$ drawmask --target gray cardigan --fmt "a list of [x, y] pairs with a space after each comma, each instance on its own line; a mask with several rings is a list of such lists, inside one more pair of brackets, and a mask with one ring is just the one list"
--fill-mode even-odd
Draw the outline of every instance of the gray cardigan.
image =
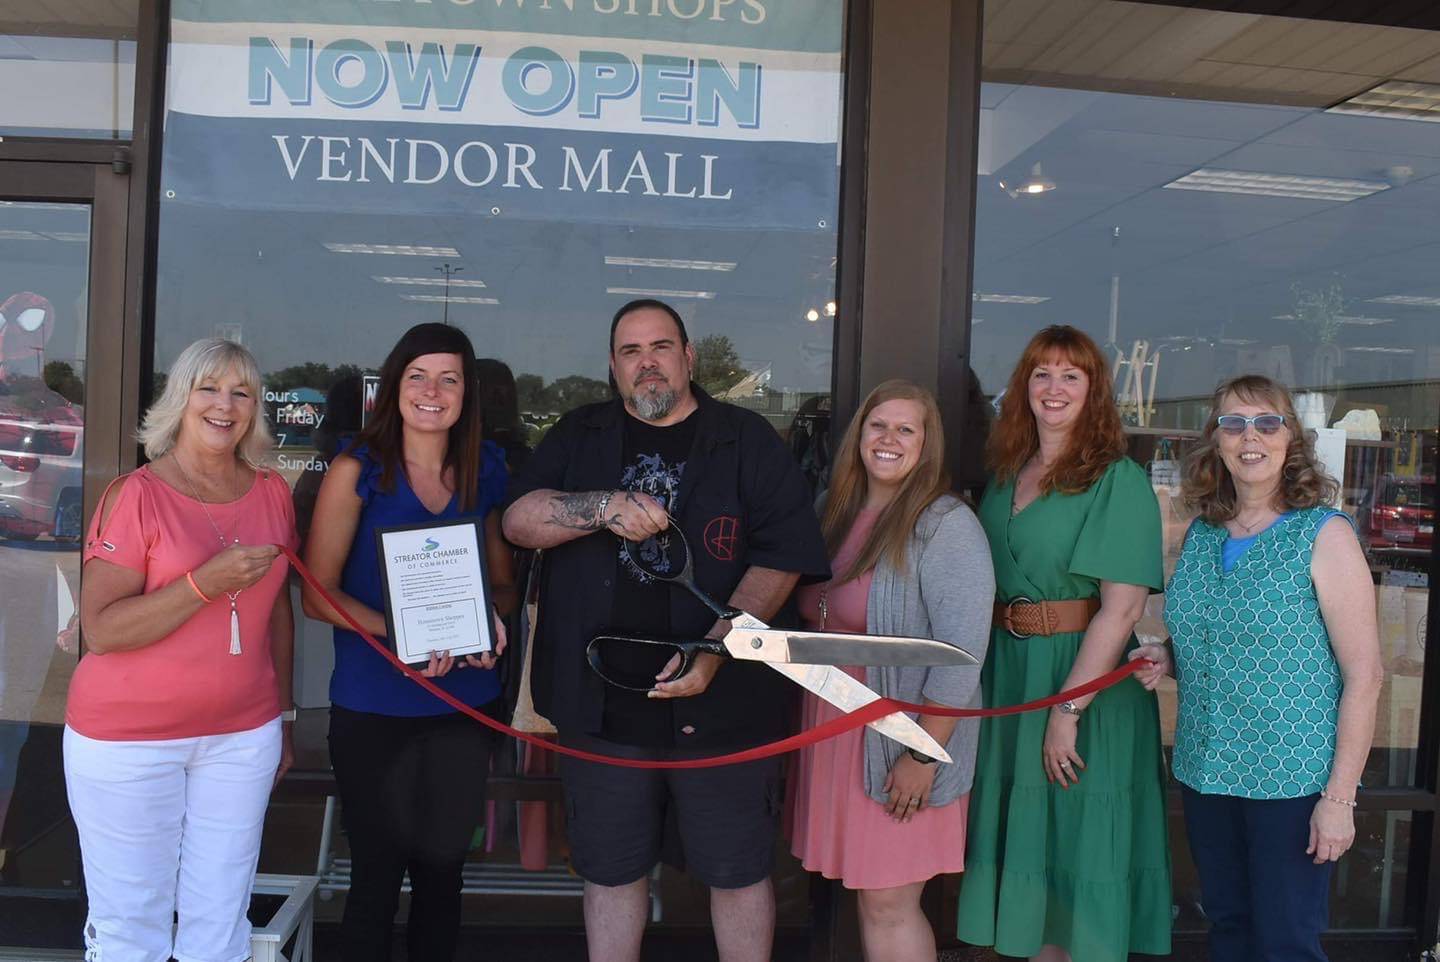
[[[906, 551], [906, 570], [900, 571], [883, 558], [876, 566], [867, 601], [867, 631], [874, 634], [913, 636], [937, 639], [965, 649], [983, 663], [988, 646], [995, 589], [989, 543], [974, 513], [960, 499], [947, 495], [936, 500], [919, 518]], [[950, 707], [981, 707], [980, 667], [867, 667], [866, 684], [881, 695], [915, 703], [928, 699]], [[945, 747], [954, 762], [938, 766], [930, 797], [931, 806], [948, 804], [969, 790], [973, 781], [980, 719], [961, 719]], [[866, 794], [874, 801], [886, 803], [885, 780], [903, 746], [867, 727], [864, 731]]]

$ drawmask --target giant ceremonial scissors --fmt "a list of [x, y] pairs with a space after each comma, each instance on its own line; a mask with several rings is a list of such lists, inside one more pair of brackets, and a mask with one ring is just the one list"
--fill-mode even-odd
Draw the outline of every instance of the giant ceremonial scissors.
[[[605, 653], [612, 645], [649, 645], [679, 653], [682, 662], [668, 681], [686, 674], [699, 653], [763, 662], [847, 714], [881, 697], [837, 665], [894, 666], [978, 665], [978, 660], [967, 651], [937, 640], [909, 637], [775, 629], [748, 612], [718, 603], [695, 583], [690, 546], [672, 517], [669, 529], [643, 543], [623, 541], [625, 553], [638, 570], [655, 579], [684, 587], [721, 619], [730, 621], [732, 628], [721, 640], [692, 641], [638, 636], [605, 635], [594, 638], [587, 648], [588, 663], [606, 682], [625, 689], [643, 691], [653, 686], [653, 681], [642, 677], [628, 677], [606, 662]], [[915, 720], [898, 711], [869, 723], [877, 731], [930, 757], [950, 763], [950, 755]], [[680, 558], [672, 557], [672, 547], [677, 547]]]

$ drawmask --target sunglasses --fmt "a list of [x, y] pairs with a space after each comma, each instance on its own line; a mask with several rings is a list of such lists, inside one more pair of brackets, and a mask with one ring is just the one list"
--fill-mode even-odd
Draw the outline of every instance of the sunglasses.
[[1216, 422], [1220, 430], [1229, 435], [1238, 436], [1244, 433], [1247, 427], [1253, 425], [1256, 431], [1263, 435], [1274, 435], [1286, 425], [1284, 415], [1266, 413], [1249, 417], [1235, 414], [1217, 415]]

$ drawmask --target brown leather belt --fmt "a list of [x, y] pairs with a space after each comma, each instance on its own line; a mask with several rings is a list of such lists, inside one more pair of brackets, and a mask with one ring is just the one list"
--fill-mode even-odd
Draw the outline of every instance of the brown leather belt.
[[1063, 633], [1084, 631], [1101, 606], [1098, 598], [1058, 601], [1032, 601], [1021, 596], [1008, 603], [996, 602], [994, 606], [994, 624], [1003, 628], [1017, 638], [1026, 638], [1039, 635], [1046, 636]]

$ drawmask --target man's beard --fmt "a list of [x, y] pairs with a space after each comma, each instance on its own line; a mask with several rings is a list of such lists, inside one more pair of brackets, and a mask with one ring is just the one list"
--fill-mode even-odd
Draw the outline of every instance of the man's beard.
[[667, 384], [662, 388], [652, 392], [648, 387], [651, 381], [646, 381], [637, 387], [628, 399], [631, 408], [640, 419], [647, 421], [659, 421], [673, 411], [679, 400], [679, 392]]

